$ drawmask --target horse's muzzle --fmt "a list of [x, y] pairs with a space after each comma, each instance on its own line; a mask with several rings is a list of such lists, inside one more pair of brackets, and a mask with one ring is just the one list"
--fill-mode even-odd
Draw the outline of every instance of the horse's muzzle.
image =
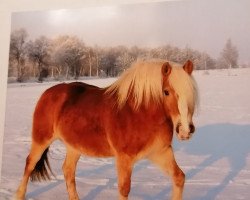
[[188, 127], [188, 130], [184, 130], [182, 124], [180, 123], [178, 123], [176, 127], [176, 132], [179, 139], [184, 140], [190, 139], [192, 135], [195, 131], [195, 125], [194, 127], [193, 123], [190, 123]]

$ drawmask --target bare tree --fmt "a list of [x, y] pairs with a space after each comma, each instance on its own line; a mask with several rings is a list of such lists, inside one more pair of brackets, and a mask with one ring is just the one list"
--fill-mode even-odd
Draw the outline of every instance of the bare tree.
[[134, 60], [134, 58], [130, 52], [129, 53], [129, 49], [123, 46], [121, 46], [117, 49], [119, 50], [118, 55], [117, 59], [116, 57], [116, 61], [115, 65], [117, 66], [118, 72], [119, 73], [120, 73], [126, 70], [131, 64]]
[[231, 39], [228, 39], [221, 53], [220, 64], [221, 64], [223, 68], [237, 68], [238, 66], [238, 58], [239, 54], [237, 49], [236, 46], [233, 45]]
[[60, 36], [60, 37], [56, 39], [53, 53], [54, 61], [57, 66], [61, 66], [61, 68], [64, 72], [67, 79], [69, 78], [69, 75], [73, 76], [76, 80], [80, 74], [81, 65], [85, 62], [82, 62], [86, 59], [87, 55], [87, 49], [83, 42], [77, 37], [75, 36]]
[[164, 59], [166, 60], [173, 61], [177, 62], [182, 59], [181, 56], [181, 52], [182, 52], [179, 48], [171, 46], [172, 45], [166, 45], [162, 46], [152, 49], [150, 53], [151, 55], [151, 57], [156, 58]]
[[100, 60], [101, 57], [102, 49], [96, 45], [93, 49], [94, 53], [95, 63], [96, 76], [98, 77], [99, 76], [100, 64], [101, 58]]
[[23, 81], [23, 77], [25, 72], [24, 70], [25, 54], [25, 43], [28, 36], [27, 31], [24, 29], [18, 29], [20, 30], [16, 30], [11, 33], [10, 44], [10, 50], [9, 55], [10, 65], [14, 63], [16, 63], [17, 79], [19, 82]]
[[93, 62], [95, 54], [94, 53], [93, 48], [89, 47], [87, 49], [87, 55], [89, 66], [89, 75], [91, 78], [92, 74]]
[[38, 72], [38, 80], [42, 82], [43, 78], [48, 76], [48, 71], [50, 56], [51, 43], [49, 39], [44, 36], [42, 36], [40, 37], [34, 41], [30, 41], [28, 42], [26, 47], [27, 51], [27, 54], [29, 58], [34, 64], [34, 66], [37, 66]]
[[148, 57], [149, 53], [149, 50], [148, 49], [140, 48], [136, 46], [134, 46], [130, 48], [129, 51], [130, 54], [134, 61], [137, 59], [144, 58]]
[[113, 47], [109, 48], [106, 48], [103, 52], [101, 56], [101, 60], [100, 62], [101, 66], [101, 70], [103, 70], [105, 72], [106, 76], [110, 76], [113, 77], [117, 75], [118, 73], [117, 67], [116, 64], [116, 60], [119, 54], [119, 52], [117, 48]]

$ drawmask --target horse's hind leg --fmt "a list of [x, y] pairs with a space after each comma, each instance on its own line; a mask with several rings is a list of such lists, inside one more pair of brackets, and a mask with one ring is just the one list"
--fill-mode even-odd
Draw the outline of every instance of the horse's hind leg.
[[[32, 143], [30, 153], [27, 158], [26, 160], [26, 164], [22, 180], [19, 186], [15, 195], [14, 199], [19, 200], [23, 200], [25, 197], [26, 190], [30, 175], [33, 173], [36, 166], [38, 162], [42, 157], [46, 157], [47, 160], [47, 158], [46, 153], [47, 155], [47, 150], [46, 150], [50, 144], [50, 142], [48, 142], [45, 144], [40, 144], [33, 142]], [[36, 177], [39, 179], [44, 179], [44, 177], [49, 177], [48, 173], [44, 167], [43, 169], [45, 163], [41, 163], [42, 164], [39, 166], [43, 168], [39, 168], [43, 170], [42, 175], [37, 173], [38, 176]]]
[[133, 161], [129, 156], [125, 155], [119, 155], [117, 158], [117, 163], [118, 179], [119, 195], [119, 199], [122, 200], [127, 200], [130, 191], [131, 183], [131, 178], [132, 170], [134, 162]]
[[171, 146], [169, 146], [154, 154], [149, 157], [149, 159], [159, 166], [161, 169], [171, 177], [173, 183], [173, 187], [172, 200], [181, 200], [183, 192], [185, 180], [185, 175], [179, 167], [176, 162], [174, 156], [173, 151]]
[[76, 190], [75, 175], [76, 165], [80, 157], [80, 153], [70, 148], [67, 148], [67, 151], [66, 158], [63, 165], [63, 170], [66, 183], [68, 193], [69, 197], [70, 200], [78, 200], [79, 198]]

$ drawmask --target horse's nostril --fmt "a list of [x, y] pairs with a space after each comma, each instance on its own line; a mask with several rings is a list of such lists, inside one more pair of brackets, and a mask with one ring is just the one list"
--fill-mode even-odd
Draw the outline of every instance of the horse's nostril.
[[178, 123], [176, 127], [176, 132], [179, 133], [179, 131], [180, 123]]
[[195, 131], [195, 126], [192, 124], [189, 125], [190, 133], [194, 133]]

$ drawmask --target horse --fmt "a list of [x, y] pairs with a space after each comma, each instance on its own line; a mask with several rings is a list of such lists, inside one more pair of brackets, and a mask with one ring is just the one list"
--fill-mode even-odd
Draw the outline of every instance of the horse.
[[81, 82], [63, 83], [50, 87], [41, 96], [36, 105], [33, 117], [31, 150], [27, 157], [23, 177], [14, 197], [19, 200], [24, 199], [29, 179], [32, 181], [49, 180], [52, 173], [47, 154], [51, 143], [58, 139], [62, 141], [66, 148], [66, 157], [62, 167], [67, 188], [68, 196], [70, 200], [80, 199], [76, 191], [75, 172], [77, 163], [81, 155], [85, 155], [97, 157], [115, 157], [118, 179], [119, 200], [127, 200], [130, 191], [133, 166], [138, 160], [147, 159], [159, 166], [164, 172], [170, 176], [172, 183], [172, 200], [182, 200], [185, 175], [176, 162], [171, 142], [175, 132], [179, 140], [187, 140], [191, 138], [195, 130], [192, 118], [196, 106], [197, 92], [195, 80], [192, 75], [193, 63], [189, 60], [183, 65], [169, 61], [159, 60], [138, 60], [132, 64], [116, 81], [106, 88], [101, 88]]

